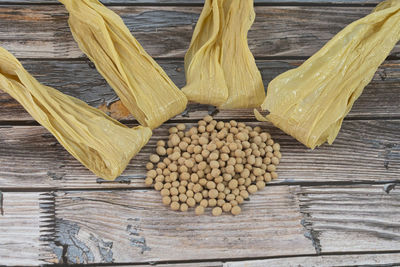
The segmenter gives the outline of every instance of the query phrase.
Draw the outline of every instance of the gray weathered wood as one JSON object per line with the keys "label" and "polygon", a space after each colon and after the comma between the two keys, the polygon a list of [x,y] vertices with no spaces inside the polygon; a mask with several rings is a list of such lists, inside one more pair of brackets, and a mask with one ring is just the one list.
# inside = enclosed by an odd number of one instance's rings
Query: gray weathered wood
{"label": "gray weathered wood", "polygon": [[341,266],[345,267],[350,266],[396,266],[400,265],[400,253],[386,254],[379,254],[346,255],[336,255],[309,257],[297,257],[283,258],[260,260],[229,262],[225,263],[222,267],[263,267],[267,266],[282,267],[308,267],[315,266],[322,267]]}
{"label": "gray weathered wood", "polygon": [[[4,214],[0,218],[0,259],[3,264],[28,266],[56,262],[87,262],[98,263],[151,262],[169,259],[177,260],[194,259],[233,259],[243,257],[262,257],[324,253],[376,251],[370,255],[351,255],[308,257],[298,257],[234,263],[228,262],[226,267],[245,266],[334,266],[388,264],[398,265],[398,254],[378,254],[379,251],[399,251],[400,239],[398,228],[400,192],[396,187],[387,194],[383,185],[353,185],[349,186],[273,186],[259,192],[242,205],[242,214],[236,217],[225,215],[217,218],[210,215],[194,216],[192,211],[185,213],[172,212],[162,205],[158,193],[152,190],[80,191],[56,192],[55,197],[50,193],[22,193],[4,192]],[[220,266],[220,262],[201,263],[193,266]]]}
{"label": "gray weathered wood", "polygon": [[[271,125],[266,123],[248,123],[253,126],[260,125],[265,130],[271,133],[274,139],[281,144],[283,156],[278,172],[281,177],[274,183],[285,183],[296,184],[307,182],[331,183],[336,182],[383,182],[400,181],[400,146],[399,142],[400,120],[356,121],[345,121],[337,139],[332,146],[325,145],[312,151]],[[97,183],[98,179],[87,170],[58,144],[54,137],[43,128],[38,126],[17,126],[0,128],[0,183],[0,188],[15,188],[28,187],[51,188],[98,188],[121,187],[133,188],[144,187],[145,168],[149,155],[155,152],[155,145],[158,140],[167,138],[167,128],[173,125],[168,123],[158,129],[154,130],[152,139],[131,162],[125,172],[115,182]]]}
{"label": "gray weathered wood", "polygon": [[[86,101],[89,105],[106,107],[105,103],[111,104],[105,110],[110,112],[113,117],[119,119],[134,119],[127,110],[121,107],[120,103],[114,103],[116,95],[97,71],[89,66],[89,61],[49,60],[23,60],[22,64],[41,82],[56,88],[65,93]],[[362,95],[356,102],[348,117],[400,117],[400,60],[391,60],[384,63],[377,71],[372,82],[365,89]],[[0,91],[0,121],[31,121],[32,117],[15,101],[8,95]],[[299,65],[304,61],[294,60],[258,60],[257,64],[262,74],[265,86],[275,77],[284,72]],[[179,88],[183,87],[185,83],[183,60],[157,60]],[[189,120],[198,119],[206,115],[211,107],[203,105],[189,104],[188,113],[184,116],[180,115],[174,118],[178,120]],[[239,118],[248,120],[255,119],[251,108],[246,110],[225,110],[217,114],[215,118],[224,119]]]}
{"label": "gray weathered wood", "polygon": [[[331,7],[327,8],[322,6],[258,6],[256,9],[257,17],[248,37],[250,47],[256,57],[273,56],[311,56],[339,31],[348,24],[370,13],[373,7]],[[0,33],[1,45],[20,58],[77,58],[83,55],[74,41],[68,27],[67,20],[68,16],[63,6],[55,5],[28,5],[23,8],[19,6],[0,6]],[[110,7],[119,14],[137,39],[153,57],[183,57],[189,45],[194,27],[201,11],[201,7],[138,6]],[[400,45],[397,46],[392,53],[393,56],[400,53]]]}
{"label": "gray weathered wood", "polygon": [[[400,190],[392,185],[400,182],[400,111],[398,107],[400,100],[400,60],[388,60],[382,66],[353,109],[335,144],[310,151],[269,124],[262,124],[282,146],[283,158],[279,170],[280,178],[243,205],[243,213],[236,217],[226,215],[216,218],[209,214],[198,217],[191,212],[186,214],[173,212],[162,206],[158,192],[143,189],[144,165],[150,153],[154,151],[156,141],[167,136],[167,128],[175,121],[193,122],[211,111],[210,107],[191,104],[185,116],[180,115],[156,131],[150,142],[132,162],[117,182],[97,183],[98,179],[71,157],[44,128],[37,126],[0,126],[0,188],[4,203],[0,200],[0,265],[35,266],[46,263],[108,263],[153,265],[157,261],[178,261],[173,264],[155,264],[161,267],[177,266],[216,267],[228,260],[225,267],[244,266],[299,266],[400,265],[400,209]],[[55,0],[0,0],[0,44],[23,58],[36,58],[23,60],[23,64],[41,81],[108,111],[116,118],[132,120],[115,99],[115,94],[96,71],[83,59],[70,59],[83,57],[68,31],[66,10]],[[249,35],[250,46],[257,57],[307,57],[313,53],[346,24],[368,13],[378,0],[256,0],[257,20]],[[151,54],[160,58],[160,62],[179,87],[184,85],[183,61],[168,58],[183,56],[187,49],[203,0],[103,0],[104,3],[117,5],[111,8],[120,14],[138,39]],[[0,125],[32,122],[32,118],[5,93],[0,92]],[[257,60],[266,84],[276,75],[300,64],[301,60],[280,60]],[[228,110],[219,112],[216,118],[250,120],[255,125],[251,110],[239,111]],[[57,189],[57,193],[27,192],[3,192],[23,188],[40,191]],[[284,257],[258,261],[230,262],[244,258]],[[309,3],[351,5],[347,7],[308,5]],[[391,55],[400,57],[400,44]],[[350,252],[354,255],[317,255],[318,253],[345,254]],[[196,263],[184,263],[188,260],[201,260],[206,262]],[[337,185],[366,182],[366,185]],[[278,7],[279,3],[291,3],[285,7]],[[26,3],[31,5],[6,5]],[[375,182],[387,184],[370,185]]]}
{"label": "gray weathered wood", "polygon": [[[383,185],[354,185],[350,186],[315,186],[311,187],[293,186],[280,186],[268,187],[254,195],[242,205],[242,213],[236,217],[226,214],[220,217],[212,217],[209,210],[204,216],[195,216],[192,209],[186,213],[174,212],[163,206],[158,192],[154,191],[69,191],[56,193],[57,219],[56,231],[58,244],[66,246],[66,260],[70,263],[105,263],[112,260],[117,263],[199,259],[208,260],[262,257],[307,254],[349,252],[376,251],[395,252],[400,250],[399,220],[400,212],[400,192],[397,188],[388,193],[383,190]],[[354,261],[361,264],[373,263],[381,257],[350,257],[341,260],[327,257],[325,266],[334,265],[345,266]],[[303,263],[303,266],[317,265],[324,258],[312,258],[309,265],[304,257],[292,262]],[[396,263],[390,255],[384,262]],[[287,259],[282,262],[282,266],[289,264],[291,260]]]}
{"label": "gray weathered wood", "polygon": [[321,252],[341,252],[346,253],[354,251],[381,251],[400,250],[400,188],[396,188],[387,193],[384,186],[380,185],[371,186],[369,185],[359,185],[355,186],[334,186],[312,187],[302,187],[299,196],[300,205],[302,212],[306,218],[305,227],[309,229],[316,248],[320,247]]}
{"label": "gray weathered wood", "polygon": [[54,257],[45,236],[49,235],[54,236],[53,226],[51,227],[49,222],[55,222],[52,218],[48,217],[48,206],[54,205],[53,201],[49,200],[47,194],[38,192],[31,193],[11,192],[3,192],[3,213],[0,217],[0,264],[10,266],[18,265],[19,266],[35,266],[49,262]]}
{"label": "gray weathered wood", "polygon": [[[56,194],[57,220],[57,241],[61,244],[67,244],[67,259],[69,263],[106,263],[112,261],[120,263],[128,262],[179,261],[184,260],[229,258],[283,255],[310,254],[315,253],[312,243],[305,235],[306,231],[301,224],[302,216],[299,209],[299,204],[295,192],[299,187],[280,186],[267,188],[253,197],[243,205],[242,213],[234,218],[229,214],[218,217],[213,217],[208,209],[204,216],[196,216],[192,210],[186,213],[174,212],[163,206],[159,193],[153,190],[149,191],[120,191],[60,192]],[[74,240],[75,244],[68,241]]]}

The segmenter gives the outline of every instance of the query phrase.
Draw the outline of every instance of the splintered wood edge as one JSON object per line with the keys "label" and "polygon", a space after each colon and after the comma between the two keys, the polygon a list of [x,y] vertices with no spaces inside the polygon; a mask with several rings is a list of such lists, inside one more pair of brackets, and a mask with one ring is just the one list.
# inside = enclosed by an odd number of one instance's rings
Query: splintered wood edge
{"label": "splintered wood edge", "polygon": [[2,192],[3,198],[2,207],[4,211],[0,218],[0,227],[1,231],[0,238],[0,263],[6,265],[35,266],[49,262],[53,258],[52,249],[49,245],[49,237],[54,236],[54,219],[49,217],[50,210],[54,209],[54,199],[48,198],[48,193],[36,192]]}

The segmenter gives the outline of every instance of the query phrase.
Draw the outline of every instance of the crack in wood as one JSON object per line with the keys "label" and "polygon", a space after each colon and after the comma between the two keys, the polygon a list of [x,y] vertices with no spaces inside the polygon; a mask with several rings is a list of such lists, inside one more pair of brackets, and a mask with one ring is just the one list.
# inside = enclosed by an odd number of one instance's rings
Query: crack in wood
{"label": "crack in wood", "polygon": [[312,229],[312,223],[308,221],[307,222],[307,218],[311,217],[311,215],[309,213],[300,211],[303,215],[304,217],[305,218],[301,220],[301,224],[306,230],[306,232],[304,234],[305,237],[311,240],[312,244],[315,249],[317,254],[321,254],[321,246],[319,238],[319,232]]}
{"label": "crack in wood", "polygon": [[99,254],[100,254],[102,264],[103,263],[113,263],[114,261],[112,248],[113,246],[113,242],[111,241],[105,241],[102,239],[97,237],[91,233],[89,239],[95,243],[98,249]]}
{"label": "crack in wood", "polygon": [[62,180],[62,178],[67,174],[65,173],[59,173],[51,171],[49,171],[48,170],[47,175],[50,177],[54,180]]}
{"label": "crack in wood", "polygon": [[[78,234],[80,230],[80,227],[77,223],[62,219],[56,219],[56,238],[54,243],[59,247],[62,247],[62,253],[61,258],[64,264],[81,264],[85,263],[94,262],[94,254],[86,244],[78,238]],[[56,253],[56,251],[53,252]]]}
{"label": "crack in wood", "polygon": [[131,218],[127,220],[132,223],[127,225],[126,230],[129,236],[129,239],[131,246],[140,248],[141,249],[141,253],[142,255],[145,251],[149,251],[152,249],[147,245],[145,237],[140,236],[140,232],[142,231],[140,225],[140,218]]}
{"label": "crack in wood", "polygon": [[305,194],[301,192],[302,188],[301,186],[296,190],[292,191],[293,195],[295,195],[299,206],[300,212],[301,213],[303,217],[301,221],[301,224],[305,230],[304,236],[311,241],[317,255],[321,255],[321,247],[320,238],[319,240],[320,233],[314,229],[313,228],[313,224],[311,219],[312,217],[311,213],[307,211],[307,205],[303,203],[299,200],[299,195],[303,195]]}
{"label": "crack in wood", "polygon": [[103,179],[104,178],[98,178],[96,179],[96,183],[101,184],[131,184],[131,178],[138,178],[136,177],[125,177],[121,176],[112,181]]}
{"label": "crack in wood", "polygon": [[397,184],[398,183],[387,183],[389,184],[385,184],[383,188],[384,191],[388,194],[393,190],[394,190]]}
{"label": "crack in wood", "polygon": [[0,190],[0,213],[3,217],[4,214],[3,203],[3,194]]}

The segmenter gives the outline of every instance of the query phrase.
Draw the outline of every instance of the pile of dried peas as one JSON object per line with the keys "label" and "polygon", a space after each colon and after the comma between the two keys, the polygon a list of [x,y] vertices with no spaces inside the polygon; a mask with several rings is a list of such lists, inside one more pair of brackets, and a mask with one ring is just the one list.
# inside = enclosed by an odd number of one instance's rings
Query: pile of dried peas
{"label": "pile of dried peas", "polygon": [[169,129],[169,139],[166,143],[161,140],[157,142],[156,154],[152,154],[146,166],[147,171],[146,185],[153,185],[156,190],[160,191],[162,198],[162,202],[173,210],[186,211],[194,206],[196,215],[203,214],[206,207],[211,207],[213,216],[220,216],[223,211],[238,215],[241,211],[240,204],[252,194],[264,188],[267,182],[277,178],[276,168],[281,158],[280,145],[274,142],[269,133],[262,132],[260,127],[250,127],[241,122],[237,122],[233,120],[229,122],[217,121],[210,116],[206,116],[198,122],[198,126],[191,128],[185,132],[187,126],[181,123]]}

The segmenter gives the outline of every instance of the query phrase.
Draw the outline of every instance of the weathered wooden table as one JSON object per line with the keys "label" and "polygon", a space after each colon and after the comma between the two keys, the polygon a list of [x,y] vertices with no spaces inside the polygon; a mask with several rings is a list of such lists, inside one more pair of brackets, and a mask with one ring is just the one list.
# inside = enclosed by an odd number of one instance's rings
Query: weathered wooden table
{"label": "weathered wooden table", "polygon": [[[160,202],[159,194],[144,185],[145,163],[157,140],[167,137],[167,128],[178,121],[192,123],[211,111],[210,107],[191,104],[186,114],[177,116],[155,131],[149,143],[115,182],[108,182],[98,179],[71,157],[43,127],[39,126],[21,107],[6,94],[0,91],[0,189],[1,193],[0,238],[0,265],[37,265],[51,263],[127,264],[156,264],[160,266],[297,266],[400,265],[400,186],[394,187],[400,180],[400,43],[380,68],[346,119],[335,143],[311,151],[269,124],[261,124],[264,129],[270,131],[282,147],[283,157],[279,170],[280,177],[244,204],[242,214],[236,217],[229,216],[213,217],[209,215],[197,217],[192,213],[179,213],[168,210]],[[121,107],[112,90],[79,50],[69,31],[66,10],[54,0],[0,0],[0,44],[16,55],[30,72],[42,82],[99,107],[130,125],[137,124]],[[276,75],[300,64],[347,24],[369,13],[378,0],[256,0],[256,21],[249,35],[249,41],[266,84]],[[103,0],[120,14],[141,44],[162,65],[179,87],[184,85],[183,57],[202,6],[202,0]],[[251,110],[239,111],[228,110],[217,113],[216,118],[226,120],[235,119],[255,124]]]}

